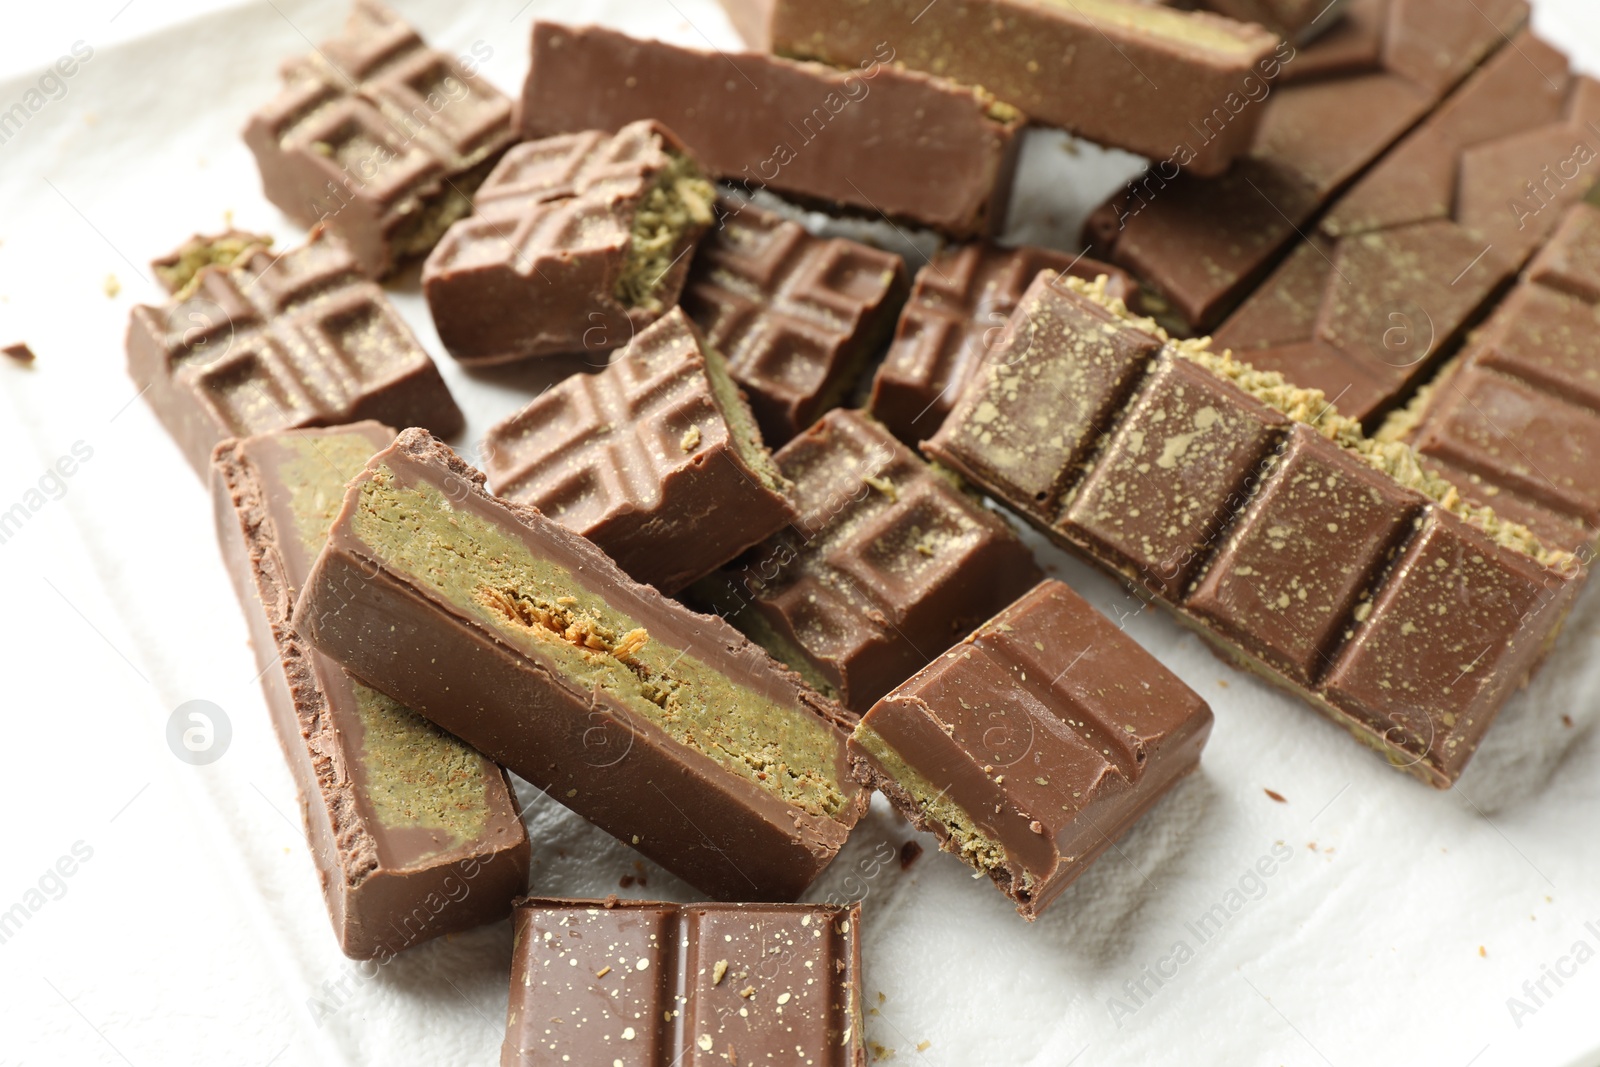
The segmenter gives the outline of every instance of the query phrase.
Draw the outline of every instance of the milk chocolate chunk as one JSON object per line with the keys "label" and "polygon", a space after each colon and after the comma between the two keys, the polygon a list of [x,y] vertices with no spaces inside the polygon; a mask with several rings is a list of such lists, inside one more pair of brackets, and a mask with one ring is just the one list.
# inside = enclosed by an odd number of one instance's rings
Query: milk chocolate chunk
{"label": "milk chocolate chunk", "polygon": [[205,476],[213,447],[225,438],[253,436],[275,430],[338,425],[370,418],[391,425],[422,426],[447,437],[460,431],[464,421],[436,366],[379,287],[363,278],[356,260],[342,241],[316,234],[307,244],[278,255],[257,246],[224,269],[205,265],[196,274],[189,297],[158,307],[134,307],[126,339],[129,375],[197,472]]}
{"label": "milk chocolate chunk", "polygon": [[856,776],[884,794],[915,826],[938,836],[942,847],[992,879],[1031,921],[1185,775],[1195,769],[1214,720],[1207,704],[1110,621],[1059,581],[1044,581],[879,702],[858,724],[849,746]]}
{"label": "milk chocolate chunk", "polygon": [[606,369],[594,375],[576,374],[553,386],[518,414],[490,429],[484,447],[490,484],[499,497],[529,505],[597,544],[633,578],[671,595],[779,530],[797,515],[786,495],[793,490],[768,453],[749,409],[722,360],[680,309],[674,309],[638,336]]}
{"label": "milk chocolate chunk", "polygon": [[1308,40],[1326,32],[1340,21],[1345,3],[1331,3],[1327,0],[1202,0],[1199,6],[1240,21],[1257,23],[1266,27],[1274,33],[1289,40]]}
{"label": "milk chocolate chunk", "polygon": [[226,268],[248,252],[258,248],[268,248],[274,243],[271,236],[231,229],[220,234],[208,235],[196,234],[170,253],[151,262],[152,271],[163,288],[176,299],[184,299],[191,295],[198,284],[197,279],[201,268],[207,266]]}
{"label": "milk chocolate chunk", "polygon": [[507,1030],[501,1067],[563,1063],[644,1067],[715,1067],[792,1063],[831,1067],[866,1067],[861,1007],[860,907],[805,904],[680,904],[611,899],[601,900],[527,899],[517,905]]}
{"label": "milk chocolate chunk", "polygon": [[252,116],[243,133],[260,169],[264,195],[295,221],[308,226],[321,222],[349,243],[364,273],[384,277],[408,258],[426,254],[452,222],[469,213],[472,194],[503,150],[515,141],[511,102],[484,79],[467,71],[455,58],[427,46],[415,30],[388,8],[374,0],[355,0],[342,35],[283,65],[284,87],[280,95]]}
{"label": "milk chocolate chunk", "polygon": [[1528,280],[1544,287],[1571,294],[1591,305],[1600,304],[1600,211],[1586,206],[1575,206],[1567,213],[1550,239],[1530,263],[1527,272]]}
{"label": "milk chocolate chunk", "polygon": [[1594,134],[1575,123],[1573,110],[1588,83],[1570,77],[1559,53],[1525,33],[1472,76],[1442,107],[1353,186],[1322,218],[1314,243],[1321,265],[1297,251],[1217,333],[1219,343],[1247,351],[1251,363],[1338,398],[1339,409],[1372,425],[1448,359],[1523,262],[1554,229],[1565,207],[1578,201],[1593,182],[1579,166],[1542,173],[1529,159],[1595,158]]}
{"label": "milk chocolate chunk", "polygon": [[408,430],[352,483],[295,612],[294,629],[365,682],[407,705],[689,882],[716,898],[775,899],[796,897],[827,866],[866,807],[868,793],[848,780],[844,741],[851,718],[718,619],[697,615],[630,579],[595,546],[532,508],[498,500],[482,490],[483,476],[422,430]]}
{"label": "milk chocolate chunk", "polygon": [[526,886],[530,848],[513,794],[501,769],[414,712],[359,682],[296,636],[289,628],[289,615],[342,501],[344,482],[362,471],[368,458],[393,442],[393,432],[374,422],[329,429],[281,431],[222,444],[213,458],[212,475],[219,541],[247,619],[273,724],[297,784],[305,827],[337,938],[344,953],[356,959],[383,958],[438,936],[503,919]]}
{"label": "milk chocolate chunk", "polygon": [[[1183,145],[1191,158],[1184,163],[1198,174],[1215,175],[1247,150],[1260,112],[1229,104],[1265,87],[1258,67],[1279,45],[1273,32],[1212,14],[1106,0],[1076,0],[1068,5],[1021,0],[980,0],[931,6],[909,0],[722,0],[740,27],[758,27],[752,44],[786,55],[849,67],[879,59],[985,88],[1044,124],[1061,127],[1087,139],[1158,159],[1169,158]],[[764,18],[748,11],[753,7],[771,8]]]}
{"label": "milk chocolate chunk", "polygon": [[722,200],[718,228],[702,243],[682,302],[705,332],[711,345],[726,357],[733,377],[746,392],[767,442],[783,444],[843,400],[890,333],[907,293],[906,269],[900,256],[845,239],[816,237],[795,222],[731,199]]}
{"label": "milk chocolate chunk", "polygon": [[1042,577],[1032,555],[1006,522],[915,455],[878,424],[857,411],[834,411],[774,456],[785,477],[792,481],[800,517],[750,556],[697,587],[695,594],[814,684],[861,712]]}
{"label": "milk chocolate chunk", "polygon": [[[1171,320],[1191,332],[1214,328],[1309,229],[1315,216],[1489,55],[1527,65],[1532,40],[1524,35],[1506,45],[1528,14],[1521,0],[1480,1],[1464,18],[1456,4],[1434,0],[1353,0],[1343,22],[1350,31],[1332,32],[1297,50],[1286,46],[1274,57],[1271,93],[1252,102],[1261,123],[1248,152],[1228,172],[1212,178],[1180,173],[1164,157],[1092,216],[1085,231],[1098,255],[1128,269],[1170,309]],[[1538,78],[1547,64],[1536,55],[1531,76]],[[1373,46],[1372,33],[1380,34],[1382,46]]]}
{"label": "milk chocolate chunk", "polygon": [[1108,292],[1126,300],[1134,299],[1134,283],[1124,271],[1092,259],[1029,246],[1006,248],[987,243],[947,246],[918,271],[909,300],[901,314],[894,340],[874,378],[869,411],[910,446],[934,434],[967,384],[993,354],[994,343],[1023,292],[1041,270],[1048,269],[1091,280],[1104,273],[1108,278]]}
{"label": "milk chocolate chunk", "polygon": [[676,303],[688,274],[694,245],[712,222],[713,189],[677,137],[656,122],[640,121],[612,134],[590,131],[521,144],[508,151],[477,193],[473,215],[453,224],[423,266],[423,286],[436,327],[452,355],[467,364],[491,364],[560,353],[603,352],[622,346]]}
{"label": "milk chocolate chunk", "polygon": [[657,118],[675,130],[710,173],[754,191],[763,187],[796,198],[930,227],[960,238],[1003,230],[1024,118],[979,90],[897,67],[892,48],[850,59],[851,71],[753,53],[722,53],[681,48],[596,27],[570,27],[538,20],[533,28],[533,59],[516,120],[523,135],[536,138],[591,129],[614,130],[639,119]]}
{"label": "milk chocolate chunk", "polygon": [[[1221,653],[1301,696],[1408,771],[1441,789],[1452,785],[1503,701],[1524,682],[1538,658],[1520,651],[1548,646],[1560,629],[1567,604],[1588,576],[1580,559],[1468,498],[1405,443],[1369,438],[1324,395],[1211,351],[1209,340],[1172,341],[1152,320],[1134,318],[1099,285],[1043,273],[1024,297],[999,343],[1009,358],[990,365],[923,450],[1004,502],[1057,543],[1144,587],[1217,646]],[[1350,649],[1382,641],[1364,629],[1386,604],[1404,602],[1443,615],[1456,593],[1427,601],[1405,561],[1420,552],[1423,532],[1443,523],[1461,547],[1457,556],[1429,555],[1431,589],[1457,588],[1496,604],[1552,601],[1552,610],[1493,617],[1496,646],[1519,650],[1484,661],[1493,678],[1436,694],[1418,709],[1408,690],[1374,680],[1398,678],[1389,666],[1368,666],[1359,686],[1349,681],[1350,665],[1381,662]],[[1174,467],[1152,463],[1153,487],[1125,510],[1138,525],[1116,526],[1117,509],[1095,506],[1106,490],[1140,473],[1128,454],[1155,441]],[[1019,441],[1035,440],[1055,433],[1048,448],[1034,448],[1026,480],[1013,478]],[[1200,422],[1242,429],[1209,449]],[[1156,569],[1175,542],[1193,570]],[[1429,746],[1423,719],[1457,740],[1449,747]],[[1198,506],[1180,509],[1170,503],[1179,484],[1197,496]],[[1182,382],[1199,370],[1213,378],[1202,387]],[[1136,536],[1146,523],[1167,541]],[[1459,644],[1440,621],[1431,630]],[[1407,730],[1391,729],[1391,715],[1406,720]],[[1281,444],[1272,443],[1285,422],[1291,424]],[[1099,412],[1086,429],[1079,412]],[[1449,571],[1455,558],[1475,565]],[[1464,624],[1489,632],[1481,618]],[[1119,362],[1116,352],[1143,353]],[[1146,499],[1159,510],[1146,518]]]}

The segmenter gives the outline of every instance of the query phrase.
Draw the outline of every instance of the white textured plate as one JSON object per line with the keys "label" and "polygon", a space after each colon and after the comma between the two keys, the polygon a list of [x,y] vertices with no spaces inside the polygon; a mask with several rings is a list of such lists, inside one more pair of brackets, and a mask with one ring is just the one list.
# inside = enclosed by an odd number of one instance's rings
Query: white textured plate
{"label": "white textured plate", "polygon": [[[0,344],[25,338],[40,356],[35,369],[0,365],[0,513],[22,502],[30,519],[0,544],[0,695],[7,830],[0,889],[0,1064],[488,1064],[497,1060],[510,940],[506,924],[421,947],[382,969],[355,967],[336,952],[300,829],[293,789],[267,722],[238,609],[213,544],[209,500],[123,374],[121,340],[130,304],[157,298],[145,263],[191,232],[233,221],[295,242],[301,236],[264,202],[237,129],[274,88],[276,64],[336,28],[342,4],[276,0],[185,18],[213,1],[108,0],[8,12],[0,111],[39,88],[43,105],[0,148]],[[879,807],[813,892],[816,897],[864,897],[869,1038],[900,1062],[931,1067],[1190,1064],[1489,1065],[1592,1067],[1600,1036],[1592,1008],[1600,991],[1600,743],[1587,727],[1600,711],[1600,591],[1592,590],[1538,684],[1505,715],[1459,790],[1439,795],[1394,772],[1305,708],[1224,666],[1160,614],[1131,614],[1127,629],[1215,705],[1218,727],[1201,769],[1030,927],[955,860],[929,851],[907,873],[887,858],[909,832]],[[690,44],[734,43],[712,0],[602,2],[399,0],[397,6],[443,48],[492,48],[486,74],[508,92],[519,86],[533,15],[600,21]],[[1030,143],[1013,232],[1070,247],[1078,216],[1136,162],[1040,134]],[[527,790],[536,892],[582,895],[615,892],[637,857],[546,799]],[[176,760],[165,741],[169,715],[192,698],[215,702],[232,729],[222,758],[200,768]],[[538,387],[537,373],[470,377],[440,360],[477,433]],[[1600,27],[1583,0],[1542,9],[1546,31],[1594,64]],[[1114,585],[1042,547],[1043,559],[1109,613],[1131,609]],[[80,40],[94,51],[69,80],[40,82],[42,67]],[[396,298],[427,344],[441,352],[411,278]],[[648,886],[622,892],[687,898],[686,887],[645,864]],[[78,446],[69,478],[45,474]]]}

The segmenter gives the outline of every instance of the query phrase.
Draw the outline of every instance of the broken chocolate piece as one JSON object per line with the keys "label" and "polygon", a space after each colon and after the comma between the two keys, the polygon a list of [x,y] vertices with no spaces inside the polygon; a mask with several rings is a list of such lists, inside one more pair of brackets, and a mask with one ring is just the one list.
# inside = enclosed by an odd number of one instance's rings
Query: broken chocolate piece
{"label": "broken chocolate piece", "polygon": [[780,468],[793,483],[799,519],[742,562],[699,585],[695,594],[816,685],[861,712],[1042,577],[1032,555],[1003,519],[916,456],[878,424],[857,411],[833,411],[774,456]]}
{"label": "broken chocolate piece", "polygon": [[423,286],[436,327],[449,352],[465,364],[492,364],[560,353],[603,352],[623,345],[678,302],[696,242],[712,223],[713,189],[674,134],[654,122],[637,122],[612,135],[592,131],[518,145],[506,153],[477,194],[473,216],[455,223],[430,255],[423,269]]}
{"label": "broken chocolate piece", "polygon": [[640,1067],[751,1067],[782,1062],[831,1067],[866,1067],[861,1011],[860,908],[807,904],[676,904],[612,899],[600,900],[527,899],[517,905],[507,1030],[501,1067],[529,1067],[552,1063],[636,1065]]}
{"label": "broken chocolate piece", "polygon": [[703,891],[718,898],[781,899],[799,895],[832,859],[867,806],[868,794],[848,779],[843,731],[853,719],[719,620],[695,614],[630,579],[595,546],[531,508],[499,500],[482,490],[483,476],[422,430],[408,430],[353,482],[295,612],[294,629],[360,678],[417,711]]}
{"label": "broken chocolate piece", "polygon": [[356,0],[342,35],[283,65],[284,90],[251,118],[243,134],[260,168],[264,195],[294,220],[306,226],[321,223],[348,242],[363,272],[383,278],[408,258],[426,254],[450,224],[470,212],[472,194],[505,148],[514,142],[511,101],[451,56],[427,46],[413,28],[376,0]]}
{"label": "broken chocolate piece", "polygon": [[745,391],[767,442],[775,447],[787,441],[843,400],[888,336],[907,293],[906,269],[899,256],[846,239],[815,237],[797,223],[727,197],[720,203],[720,224],[697,252],[695,269],[683,296],[684,306],[706,332],[709,343],[726,357],[732,375]]}
{"label": "broken chocolate piece", "polygon": [[1108,619],[1058,580],[1043,582],[880,701],[857,727],[849,745],[856,776],[882,793],[919,828],[937,834],[943,848],[990,877],[1017,905],[1019,913],[1031,921],[1181,778],[1196,768],[1214,719],[1207,704]]}
{"label": "broken chocolate piece", "polygon": [[760,54],[700,51],[629,36],[601,27],[570,27],[538,20],[533,26],[532,62],[516,121],[525,136],[536,138],[591,129],[614,130],[640,119],[658,119],[673,129],[710,173],[754,191],[766,187],[789,196],[927,226],[964,238],[1003,229],[1024,118],[981,91],[891,65],[893,50],[860,56],[861,67],[847,71]]}
{"label": "broken chocolate piece", "polygon": [[32,364],[36,359],[36,355],[26,343],[18,342],[5,346],[0,352],[15,361],[26,364]]}
{"label": "broken chocolate piece", "polygon": [[129,375],[197,472],[205,476],[213,447],[225,438],[253,436],[273,430],[338,425],[370,418],[391,425],[425,427],[447,437],[461,431],[464,420],[435,365],[380,288],[362,277],[356,259],[339,239],[315,234],[307,244],[277,255],[255,247],[226,269],[201,267],[189,297],[158,307],[140,305],[132,310],[126,341]]}
{"label": "broken chocolate piece", "polygon": [[509,783],[498,767],[402,705],[356,681],[289,631],[289,615],[343,498],[344,482],[362,471],[368,458],[393,442],[394,432],[374,422],[332,429],[284,431],[221,444],[213,459],[212,474],[219,541],[246,616],[272,721],[296,782],[309,841],[339,945],[353,959],[383,958],[438,936],[503,919],[527,883],[530,848]]}
{"label": "broken chocolate piece", "polygon": [[210,266],[225,269],[254,248],[269,248],[274,243],[271,236],[231,229],[215,236],[196,234],[172,252],[151,262],[152,271],[163,288],[177,300],[185,300],[194,293],[200,268]]}
{"label": "broken chocolate piece", "polygon": [[495,494],[528,505],[594,542],[636,580],[672,595],[777,531],[796,517],[786,494],[793,490],[769,455],[749,409],[722,360],[680,309],[674,309],[638,336],[605,370],[593,375],[575,374],[549,389],[518,414],[492,428],[485,441],[486,471]]}

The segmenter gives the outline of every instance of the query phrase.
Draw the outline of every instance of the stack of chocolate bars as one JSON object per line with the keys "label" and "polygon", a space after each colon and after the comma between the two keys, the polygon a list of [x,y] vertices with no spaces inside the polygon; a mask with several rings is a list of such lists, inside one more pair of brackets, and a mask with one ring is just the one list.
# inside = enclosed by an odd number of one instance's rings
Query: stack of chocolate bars
{"label": "stack of chocolate bars", "polygon": [[[860,907],[799,903],[878,795],[1034,918],[1197,766],[1213,722],[1207,703],[1038,562],[993,502],[1175,614],[1231,661],[1300,696],[1401,769],[1447,789],[1549,649],[1586,578],[1600,513],[1589,457],[1600,445],[1600,212],[1584,203],[1600,153],[1600,90],[1527,32],[1521,0],[1295,2],[1090,0],[722,0],[755,52],[701,52],[596,27],[535,23],[528,81],[515,103],[373,0],[359,0],[342,35],[283,67],[284,89],[246,127],[267,197],[311,232],[286,253],[248,232],[194,238],[156,264],[171,302],[133,312],[128,370],[188,461],[211,482],[220,542],[246,615],[339,944],[352,958],[385,958],[437,936],[510,917],[516,927],[504,1064],[864,1064]],[[999,244],[1023,132],[1031,122],[1146,155],[1150,170],[1089,219],[1087,255]],[[512,773],[683,879],[709,903],[525,898],[531,853]],[[467,366],[601,355],[604,369],[565,378],[487,430],[477,471],[445,444],[465,427],[442,375],[378,283],[417,260],[429,313],[448,355]],[[752,196],[930,230],[946,243],[913,273],[896,253],[812,231]]]}

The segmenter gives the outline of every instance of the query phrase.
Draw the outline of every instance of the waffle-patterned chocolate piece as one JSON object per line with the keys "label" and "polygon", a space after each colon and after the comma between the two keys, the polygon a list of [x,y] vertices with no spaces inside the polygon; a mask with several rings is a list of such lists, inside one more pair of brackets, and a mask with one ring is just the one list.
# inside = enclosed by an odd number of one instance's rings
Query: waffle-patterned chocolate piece
{"label": "waffle-patterned chocolate piece", "polygon": [[682,300],[685,307],[705,331],[712,346],[725,355],[735,378],[745,390],[768,443],[784,443],[842,401],[889,334],[909,288],[904,263],[898,256],[845,239],[815,237],[798,224],[747,204],[725,199],[721,205],[721,226],[703,242]]}
{"label": "waffle-patterned chocolate piece", "polygon": [[257,158],[266,197],[292,218],[306,226],[321,222],[348,242],[365,274],[382,278],[408,257],[426,254],[449,224],[471,211],[471,195],[503,150],[514,142],[511,101],[455,58],[427,46],[415,30],[376,0],[357,0],[341,36],[284,65],[282,93],[251,117],[243,136]]}
{"label": "waffle-patterned chocolate piece", "polygon": [[335,238],[322,236],[279,256],[257,247],[226,268],[203,267],[191,296],[162,307],[138,306],[132,312],[126,341],[129,374],[198,473],[205,474],[213,447],[224,438],[252,436],[274,430],[337,425],[371,418],[389,425],[425,427],[447,436],[461,431],[464,419],[432,360],[377,285],[365,280],[350,249]]}
{"label": "waffle-patterned chocolate piece", "polygon": [[1351,0],[1339,22],[1306,46],[1280,48],[1270,91],[1246,105],[1259,112],[1260,125],[1248,154],[1218,177],[1201,178],[1181,169],[1182,159],[1162,159],[1090,217],[1085,234],[1098,256],[1126,268],[1151,292],[1145,309],[1192,332],[1212,330],[1294,244],[1319,212],[1495,50],[1515,63],[1528,63],[1532,39],[1517,35],[1529,12],[1523,0],[1474,0],[1460,4],[1435,0]]}
{"label": "waffle-patterned chocolate piece", "polygon": [[711,607],[814,682],[832,691],[852,710],[862,711],[1038,581],[1041,575],[1030,553],[1006,522],[911,452],[881,426],[857,411],[835,410],[776,454],[778,465],[794,485],[800,519],[739,564],[695,587]]}
{"label": "waffle-patterned chocolate piece", "polygon": [[1259,369],[1278,371],[1297,385],[1316,388],[1335,399],[1341,412],[1370,424],[1404,397],[1458,347],[1466,332],[1559,222],[1563,211],[1593,187],[1593,160],[1600,156],[1600,139],[1587,123],[1600,118],[1600,83],[1572,77],[1560,53],[1525,33],[1481,68],[1432,117],[1397,146],[1328,211],[1311,238],[1219,329],[1216,340]]}
{"label": "waffle-patterned chocolate piece", "polygon": [[1522,685],[1548,649],[1587,574],[1578,560],[1493,514],[1461,503],[1455,486],[1425,473],[1417,454],[1402,444],[1373,442],[1315,391],[1299,390],[1192,342],[1174,343],[1081,282],[1043,275],[1024,297],[1002,340],[1009,358],[991,364],[924,450],[999,498],[1057,543],[1079,552],[1170,608],[1219,647],[1225,656],[1300,694],[1395,764],[1442,789],[1456,780],[1504,702]]}
{"label": "waffle-patterned chocolate piece", "polygon": [[1108,277],[1108,293],[1131,302],[1136,286],[1124,270],[1092,259],[1031,246],[1006,248],[986,243],[947,246],[919,270],[887,355],[875,375],[869,411],[901,440],[912,445],[933,435],[968,383],[978,374],[1020,298],[1040,271],[1048,269],[1091,280],[1102,274]]}
{"label": "waffle-patterned chocolate piece", "polygon": [[1409,408],[1392,415],[1384,434],[1411,442],[1440,474],[1458,485],[1465,496],[1529,526],[1553,543],[1575,551],[1592,546],[1600,529],[1600,488],[1594,476],[1594,457],[1600,454],[1600,240],[1600,209],[1581,204],[1571,209],[1551,241],[1530,266],[1524,279],[1495,311],[1461,358],[1446,367]]}
{"label": "waffle-patterned chocolate piece", "polygon": [[776,532],[796,515],[785,494],[791,489],[769,457],[749,412],[716,352],[707,349],[698,330],[680,309],[675,309],[643,332],[601,373],[573,375],[541,395],[522,411],[491,429],[485,443],[486,471],[497,496],[538,507],[546,515],[594,542],[635,579],[671,595]]}
{"label": "waffle-patterned chocolate piece", "polygon": [[[428,258],[423,271],[424,292],[442,340],[455,358],[468,364],[491,364],[561,353],[602,353],[622,346],[676,303],[690,269],[692,247],[712,221],[712,186],[701,177],[676,136],[658,124],[642,120],[612,135],[590,131],[521,144],[508,151],[477,193],[475,214],[454,224]],[[659,247],[658,262],[647,258],[651,247]]]}

